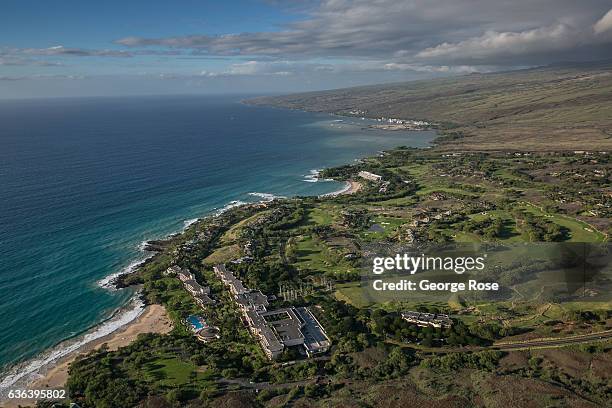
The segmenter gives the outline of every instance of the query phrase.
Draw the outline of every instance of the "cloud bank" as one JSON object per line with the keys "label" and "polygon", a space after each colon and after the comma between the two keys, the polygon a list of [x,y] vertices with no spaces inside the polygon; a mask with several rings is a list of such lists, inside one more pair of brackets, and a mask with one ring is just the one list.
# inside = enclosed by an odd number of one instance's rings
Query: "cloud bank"
{"label": "cloud bank", "polygon": [[592,0],[577,2],[568,0],[512,1],[456,0],[373,0],[324,0],[316,7],[309,10],[305,18],[289,25],[280,31],[239,33],[215,36],[207,35],[193,35],[162,38],[127,37],[118,39],[115,43],[130,48],[156,47],[160,49],[189,50],[192,54],[248,56],[254,59],[263,57],[294,60],[318,58],[354,58],[370,60],[386,59],[388,63],[414,66],[418,64],[510,66],[541,63],[546,60],[579,59],[588,52],[592,59],[612,56],[612,38],[609,34],[612,26],[612,10],[608,1]]}
{"label": "cloud bank", "polygon": [[[407,80],[466,73],[530,67],[558,62],[610,59],[612,55],[612,10],[610,0],[428,0],[304,0],[296,1],[264,0],[292,16],[283,21],[292,21],[273,29],[213,35],[198,33],[152,37],[142,35],[137,26],[125,28],[124,35],[108,39],[108,45],[100,48],[72,46],[68,40],[35,48],[19,48],[0,44],[0,78],[5,84],[23,82],[27,79],[37,79],[36,90],[43,81],[83,79],[79,84],[90,81],[105,92],[112,79],[121,85],[121,92],[133,85],[137,92],[148,92],[157,85],[189,92],[199,87],[209,92],[243,91],[256,92],[279,92],[318,89]],[[88,42],[75,39],[74,43],[82,45]],[[178,83],[184,84],[184,88],[176,88]]]}

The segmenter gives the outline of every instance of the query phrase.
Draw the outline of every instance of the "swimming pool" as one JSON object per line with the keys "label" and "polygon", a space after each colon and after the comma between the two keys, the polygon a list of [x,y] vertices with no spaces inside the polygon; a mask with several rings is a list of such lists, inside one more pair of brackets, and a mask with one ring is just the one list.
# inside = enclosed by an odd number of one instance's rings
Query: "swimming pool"
{"label": "swimming pool", "polygon": [[204,321],[201,317],[193,315],[192,315],[187,318],[187,322],[191,325],[193,331],[198,331],[206,327],[206,325]]}

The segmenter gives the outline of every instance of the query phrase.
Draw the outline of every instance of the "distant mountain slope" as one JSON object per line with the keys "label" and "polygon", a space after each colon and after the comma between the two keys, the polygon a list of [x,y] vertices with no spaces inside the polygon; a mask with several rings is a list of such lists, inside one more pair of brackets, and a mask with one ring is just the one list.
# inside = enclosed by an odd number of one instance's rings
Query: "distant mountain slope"
{"label": "distant mountain slope", "polygon": [[347,114],[351,111],[365,111],[367,117],[389,117],[409,119],[423,119],[441,123],[448,127],[453,127],[467,137],[445,141],[439,148],[446,149],[495,150],[501,149],[534,150],[612,150],[612,61],[587,64],[565,64],[524,70],[485,74],[474,74],[449,78],[370,86],[251,99],[248,103],[342,114]]}

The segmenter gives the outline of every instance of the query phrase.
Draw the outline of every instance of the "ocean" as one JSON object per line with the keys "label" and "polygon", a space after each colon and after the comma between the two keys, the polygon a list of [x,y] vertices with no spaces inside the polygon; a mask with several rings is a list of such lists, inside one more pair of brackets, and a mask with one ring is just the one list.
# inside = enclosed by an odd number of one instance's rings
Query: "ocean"
{"label": "ocean", "polygon": [[117,316],[117,310],[128,303],[134,294],[131,290],[110,290],[104,286],[105,278],[128,270],[145,257],[140,245],[147,240],[163,237],[181,230],[193,220],[221,210],[232,203],[251,202],[277,196],[318,195],[340,190],[344,184],[332,181],[318,181],[313,175],[317,169],[351,162],[357,158],[400,145],[426,147],[435,136],[433,131],[413,132],[389,131],[367,129],[368,120],[341,118],[329,115],[244,105],[237,97],[158,96],[154,97],[48,99],[0,101],[0,317],[0,372],[6,375],[15,364],[31,361],[68,338],[76,338],[112,317],[120,324],[134,317],[127,314]]}

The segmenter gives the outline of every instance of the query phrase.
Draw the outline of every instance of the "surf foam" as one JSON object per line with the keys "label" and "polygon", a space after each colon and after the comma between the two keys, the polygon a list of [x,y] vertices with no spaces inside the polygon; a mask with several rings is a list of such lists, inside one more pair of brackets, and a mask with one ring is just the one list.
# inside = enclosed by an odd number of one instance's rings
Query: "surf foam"
{"label": "surf foam", "polygon": [[254,192],[250,192],[249,195],[261,198],[264,201],[271,201],[277,198],[284,198],[286,197],[280,196],[279,196],[269,193]]}
{"label": "surf foam", "polygon": [[119,271],[109,275],[103,278],[97,282],[97,285],[103,288],[112,290],[116,289],[114,285],[115,280],[120,276],[127,274],[133,273],[137,268],[143,264],[149,259],[155,255],[155,253],[148,253],[145,257],[134,261]]}
{"label": "surf foam", "polygon": [[344,186],[340,189],[336,191],[320,195],[319,197],[331,197],[339,195],[345,193],[351,189],[351,183],[347,181]]}
{"label": "surf foam", "polygon": [[15,386],[16,384],[27,383],[42,377],[42,370],[58,360],[78,350],[89,343],[112,333],[131,322],[140,316],[144,309],[144,304],[137,292],[127,308],[120,309],[109,318],[89,331],[75,339],[67,340],[59,344],[53,348],[36,357],[10,369],[8,374],[0,382],[0,397],[5,397],[10,388]]}

